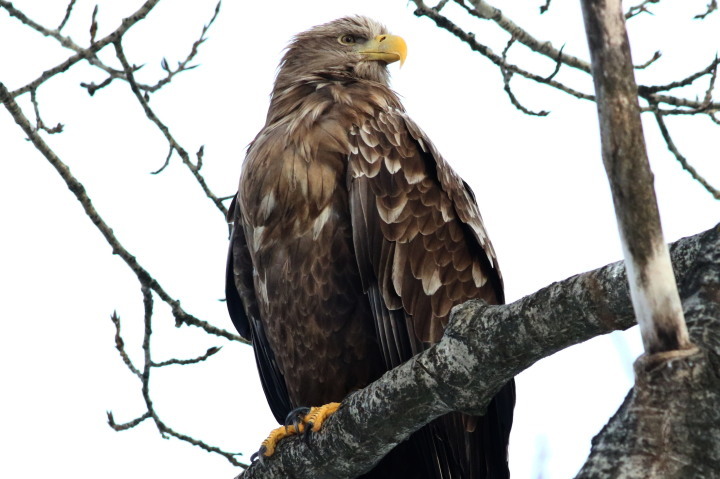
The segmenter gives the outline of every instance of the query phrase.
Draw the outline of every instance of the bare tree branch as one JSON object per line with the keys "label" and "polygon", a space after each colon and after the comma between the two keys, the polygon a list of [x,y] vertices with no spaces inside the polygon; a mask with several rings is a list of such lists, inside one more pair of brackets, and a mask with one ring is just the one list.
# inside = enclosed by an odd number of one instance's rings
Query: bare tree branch
{"label": "bare tree branch", "polygon": [[223,348],[220,347],[210,347],[206,353],[202,355],[195,358],[182,360],[180,359],[172,359],[165,361],[157,363],[153,362],[152,365],[154,367],[163,367],[173,365],[187,365],[196,364],[205,361],[212,356],[217,353]]}
{"label": "bare tree branch", "polygon": [[[120,26],[114,31],[105,37],[92,44],[87,49],[82,49],[62,63],[44,72],[36,79],[24,86],[13,91],[10,96],[15,97],[31,91],[49,79],[58,74],[66,71],[81,60],[91,60],[99,50],[121,38],[129,29],[141,20],[145,18],[152,8],[157,4],[159,0],[147,0],[137,11],[122,21]],[[13,5],[5,0],[0,0],[0,6],[9,10]]]}
{"label": "bare tree branch", "polygon": [[[484,20],[490,20],[530,49],[557,62],[572,67],[589,74],[591,65],[585,61],[554,48],[550,42],[542,42],[508,18],[500,10],[483,0],[467,0],[474,8],[468,7],[463,0],[456,0],[471,16]],[[582,93],[567,85],[559,82],[543,81],[543,77],[537,76],[515,65],[508,65],[503,62],[501,57],[493,53],[490,48],[477,42],[474,35],[465,31],[459,27],[448,18],[442,15],[434,9],[427,7],[422,0],[412,0],[417,7],[415,11],[415,16],[426,16],[434,21],[439,27],[448,31],[470,46],[474,50],[486,57],[499,67],[519,74],[533,80],[550,86],[582,99],[594,100],[594,96]],[[663,91],[683,86],[704,75],[709,74],[713,67],[712,63],[708,68],[690,75],[682,84],[663,90],[664,86],[639,87],[641,96],[658,91]],[[667,95],[663,95],[658,101],[678,106],[697,108],[701,106],[701,102]],[[658,0],[649,0],[630,10],[641,8],[643,12],[648,3],[657,3]],[[720,103],[714,102],[707,107],[720,110]]]}
{"label": "bare tree branch", "polygon": [[[513,73],[501,67],[505,92],[507,93],[513,105],[518,109],[524,113],[531,116],[545,116],[549,114],[549,112],[544,110],[537,112],[530,110],[522,105],[512,91],[510,85],[510,81],[513,75]],[[515,40],[513,36],[507,44],[506,48],[502,51],[502,59],[505,64],[506,62],[508,52]],[[551,78],[559,70],[559,66],[554,73],[548,78]],[[558,67],[560,64],[558,61]]]}
{"label": "bare tree branch", "polygon": [[[129,64],[123,52],[120,39],[115,44],[115,48],[118,58],[122,65],[128,82],[136,98],[141,105],[146,115],[160,130],[168,142],[171,148],[169,158],[173,151],[177,152],[185,166],[189,169],[207,197],[212,201],[225,218],[227,215],[227,209],[216,195],[209,188],[204,178],[200,173],[202,155],[199,155],[197,164],[192,163],[187,152],[175,139],[170,132],[168,127],[160,120],[150,107],[146,99],[134,79],[134,70]],[[155,173],[161,172],[164,167]]]}
{"label": "bare tree branch", "polygon": [[[476,41],[474,34],[468,33],[463,30],[447,18],[439,14],[426,6],[422,0],[412,0],[418,7],[415,11],[415,16],[426,16],[434,21],[439,27],[447,30],[467,44],[474,50],[486,57],[492,62],[498,66],[508,71],[515,73],[542,84],[546,84],[580,99],[589,100],[594,100],[593,96],[574,89],[552,79],[544,77],[534,74],[515,65],[503,62],[501,57],[496,54],[488,47]],[[553,60],[560,58],[565,64],[569,64],[567,55],[560,55],[558,51],[558,57]]]}
{"label": "bare tree branch", "polygon": [[54,127],[51,128],[47,127],[41,117],[37,100],[36,90],[31,90],[31,102],[33,106],[36,120],[35,131],[42,130],[50,134],[62,133],[64,126],[60,122]]}
{"label": "bare tree branch", "polygon": [[469,9],[465,4],[463,0],[456,1],[469,11],[472,15],[482,19],[491,20],[521,43],[534,51],[550,58],[556,61],[560,61],[567,66],[580,70],[586,73],[590,73],[590,64],[576,57],[567,54],[563,55],[561,50],[555,49],[550,42],[541,42],[534,37],[527,31],[505,16],[501,10],[489,4],[484,0],[467,0],[473,5],[474,9]]}
{"label": "bare tree branch", "polygon": [[[698,348],[640,357],[635,364],[635,385],[618,412],[593,440],[590,457],[578,475],[577,479],[661,477],[665,479],[715,477],[720,469],[720,412],[716,405],[720,402],[720,373],[718,369],[720,350],[720,267],[720,243],[709,242],[701,253],[693,272],[684,280],[678,278],[691,337]],[[710,234],[720,238],[720,228],[716,227]]]}
{"label": "bare tree branch", "polygon": [[[500,69],[504,89],[511,103],[519,110],[528,115],[544,116],[545,111],[535,112],[522,105],[511,88],[511,80],[514,74],[518,74],[536,82],[556,89],[579,99],[595,101],[595,96],[572,86],[568,81],[557,79],[563,65],[569,66],[588,74],[590,73],[590,64],[559,49],[554,48],[551,43],[541,41],[503,14],[501,10],[491,5],[485,0],[454,0],[472,17],[486,22],[490,21],[511,36],[502,54],[498,55],[488,46],[477,40],[474,34],[461,28],[447,16],[440,13],[438,8],[428,8],[422,0],[412,0],[416,6],[415,15],[428,17],[440,28],[446,30],[476,51],[487,58]],[[681,79],[662,85],[639,85],[635,94],[649,104],[641,108],[641,112],[659,112],[664,115],[682,115],[687,116],[706,115],[715,123],[720,125],[720,120],[715,116],[720,110],[720,103],[712,99],[719,61],[717,56],[708,66]],[[533,51],[552,60],[556,64],[553,73],[546,78],[507,61],[507,50],[517,41],[521,43]],[[670,94],[678,89],[692,85],[699,79],[707,75],[711,77],[710,84],[702,100],[681,97]],[[659,2],[659,0],[647,0],[630,8],[624,16],[629,19],[643,12],[650,13],[648,6]],[[644,69],[652,65],[661,58],[661,52],[656,52],[648,61],[635,67],[637,69]]]}
{"label": "bare tree branch", "polygon": [[665,85],[647,86],[638,86],[639,93],[643,96],[646,96],[657,92],[666,91],[690,85],[700,78],[706,75],[713,75],[713,73],[717,68],[720,63],[720,58],[716,57],[706,68],[692,74],[685,78]]}
{"label": "bare tree branch", "polygon": [[691,166],[686,158],[679,151],[671,137],[664,120],[662,112],[655,110],[655,117],[659,128],[668,148],[673,154],[684,169],[709,192],[716,199],[720,200],[720,192],[716,189],[704,178],[699,174],[695,168]]}
{"label": "bare tree branch", "polygon": [[211,348],[204,356],[191,360],[171,360],[156,364],[152,359],[152,350],[151,346],[152,334],[153,302],[152,291],[147,285],[142,284],[141,289],[143,297],[144,313],[144,330],[142,346],[143,356],[143,367],[141,371],[134,367],[122,346],[123,342],[120,336],[120,319],[115,313],[111,318],[116,327],[116,344],[127,367],[140,379],[142,386],[142,394],[147,411],[142,415],[132,420],[120,424],[116,423],[112,412],[107,413],[109,426],[117,431],[121,431],[130,429],[149,419],[153,421],[160,434],[164,437],[171,436],[205,450],[225,457],[232,465],[245,468],[246,464],[239,462],[235,457],[241,454],[227,451],[190,436],[177,432],[161,419],[156,410],[150,392],[151,369],[172,364],[180,364],[184,365],[195,364],[204,360],[217,352],[220,348]]}
{"label": "bare tree branch", "polygon": [[[75,0],[71,0],[66,11],[66,15],[61,24],[57,29],[53,30],[45,27],[34,21],[28,17],[21,11],[14,7],[12,3],[6,0],[0,0],[0,8],[4,8],[11,16],[17,18],[19,21],[45,36],[53,38],[64,47],[79,53],[85,52],[87,55],[85,59],[92,65],[102,69],[109,73],[113,73],[112,69],[100,61],[94,53],[87,53],[85,48],[81,47],[77,44],[69,37],[61,34],[60,32],[69,18],[73,8]],[[31,90],[27,90],[19,91],[18,95]]]}
{"label": "bare tree branch", "polygon": [[246,340],[237,335],[216,327],[207,322],[197,318],[186,312],[180,305],[179,301],[171,297],[145,268],[140,265],[135,256],[122,246],[113,231],[96,210],[84,187],[72,174],[67,166],[52,150],[32,126],[4,84],[0,83],[0,100],[16,122],[22,129],[39,152],[49,161],[63,179],[70,190],[81,204],[86,214],[101,233],[111,247],[114,254],[119,255],[137,277],[141,284],[146,285],[171,307],[177,325],[185,324],[198,327],[210,334],[220,336],[232,341],[247,343]]}

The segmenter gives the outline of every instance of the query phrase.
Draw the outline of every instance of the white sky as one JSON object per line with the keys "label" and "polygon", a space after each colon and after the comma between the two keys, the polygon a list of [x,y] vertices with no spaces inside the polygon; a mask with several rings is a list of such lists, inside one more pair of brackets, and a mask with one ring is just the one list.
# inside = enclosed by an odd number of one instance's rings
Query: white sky
{"label": "white sky", "polygon": [[[503,91],[499,71],[426,19],[414,18],[413,7],[400,0],[226,2],[197,59],[202,67],[180,76],[150,103],[190,153],[205,145],[205,176],[218,195],[234,194],[245,147],[264,122],[270,88],[282,49],[294,33],[346,14],[363,13],[379,19],[407,40],[410,55],[402,71],[392,66],[393,86],[402,96],[409,112],[473,188],[503,268],[509,302],[570,275],[621,259],[611,201],[600,158],[595,104],[581,102],[517,78],[514,91],[528,108],[552,110],[546,119],[527,117],[513,108]],[[138,382],[124,367],[115,350],[110,315],[115,309],[123,320],[125,339],[138,362],[143,307],[137,282],[126,266],[114,255],[50,165],[35,151],[3,108],[0,114],[0,223],[0,301],[4,327],[0,336],[0,457],[0,477],[33,478],[50,473],[63,477],[233,477],[237,472],[226,461],[173,439],[163,441],[149,421],[129,432],[115,433],[105,423],[106,409],[122,422],[144,413]],[[147,121],[126,85],[117,81],[91,98],[78,83],[103,80],[105,76],[83,64],[48,82],[37,92],[46,124],[65,123],[66,131],[47,140],[87,189],[99,211],[131,252],[189,312],[226,329],[233,328],[221,302],[227,226],[176,157],[161,176],[147,174],[163,164],[168,148],[160,133]],[[517,378],[518,401],[511,443],[511,467],[514,478],[530,478],[541,455],[546,459],[544,479],[572,477],[587,456],[591,438],[615,411],[631,384],[631,362],[640,351],[637,327],[629,332],[596,339],[547,358]],[[261,390],[250,348],[215,340],[191,328],[175,329],[166,306],[156,300],[155,359],[196,356],[212,345],[226,345],[208,364],[155,371],[152,391],[159,414],[175,429],[228,449],[252,454],[273,424]],[[707,66],[719,48],[719,14],[702,23],[690,19],[707,1],[684,2],[687,12],[671,2],[654,7],[657,15],[633,20],[631,34],[636,64],[646,61],[656,49],[665,53],[658,65],[638,75],[643,82],[664,83]],[[124,45],[131,63],[145,64],[139,80],[152,83],[160,74],[160,59],[181,60],[214,10],[213,1],[163,2],[127,36]],[[650,116],[645,126],[666,237],[669,241],[709,228],[720,219],[720,205],[684,172],[663,145]],[[0,78],[12,91],[70,54],[0,11]],[[508,2],[505,12],[521,25],[569,53],[587,58],[578,2],[555,2],[546,16],[537,15],[540,2]],[[679,148],[708,179],[720,186],[719,133],[708,120],[669,119]],[[13,3],[45,26],[57,26],[65,10],[64,2],[17,0]],[[98,38],[106,35],[141,2],[101,2]],[[80,0],[65,33],[84,46],[93,3]],[[507,38],[478,23],[477,34],[500,52]],[[549,75],[553,63],[531,60],[534,70]],[[521,46],[510,52],[513,62],[529,58]],[[115,66],[112,47],[100,55]],[[27,116],[32,114],[27,95],[20,100]],[[581,79],[585,91],[590,91],[590,79]]]}

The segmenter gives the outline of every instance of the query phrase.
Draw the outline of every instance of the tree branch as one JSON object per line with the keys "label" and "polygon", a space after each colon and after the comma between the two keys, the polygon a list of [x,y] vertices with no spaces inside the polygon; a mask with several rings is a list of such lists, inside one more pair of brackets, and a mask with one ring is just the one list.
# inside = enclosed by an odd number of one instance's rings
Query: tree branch
{"label": "tree branch", "polygon": [[[168,127],[161,121],[150,107],[148,101],[143,95],[134,78],[134,69],[130,66],[121,46],[121,41],[120,39],[114,43],[117,56],[122,65],[128,82],[136,98],[142,107],[146,115],[160,130],[170,146],[170,153],[166,162],[168,161],[173,151],[177,152],[183,163],[189,169],[207,197],[209,198],[225,218],[228,211],[219,198],[210,190],[204,178],[200,173],[202,155],[198,154],[198,163],[193,165],[187,152],[175,139],[172,135]],[[159,173],[165,166],[156,172]]]}
{"label": "tree branch", "polygon": [[[135,12],[131,15],[125,18],[117,29],[105,37],[93,43],[88,48],[80,50],[74,55],[55,67],[45,71],[36,79],[24,86],[13,91],[10,96],[15,97],[31,91],[35,89],[50,78],[58,74],[66,71],[75,64],[84,59],[89,59],[94,58],[96,53],[103,48],[119,39],[135,24],[147,16],[151,9],[157,4],[159,0],[148,0]],[[7,8],[13,5],[5,0],[0,0],[0,6]]]}
{"label": "tree branch", "polygon": [[669,150],[676,158],[683,168],[711,194],[716,199],[720,200],[720,191],[715,188],[701,175],[696,170],[681,153],[675,144],[664,121],[663,115],[656,107],[654,114],[659,128]]}
{"label": "tree branch", "polygon": [[664,241],[651,170],[646,152],[629,43],[620,0],[581,0],[591,58],[602,144],[602,157],[610,184],[625,259],[632,298],[646,352],[652,353],[691,348],[666,244]]}
{"label": "tree branch", "polygon": [[[293,437],[283,441],[274,456],[252,464],[242,479],[279,477],[296,478],[326,478],[355,477],[371,468],[393,447],[432,419],[453,410],[473,414],[482,413],[494,394],[510,379],[539,360],[569,346],[614,330],[625,329],[635,324],[628,291],[624,264],[618,262],[551,285],[514,303],[502,306],[488,306],[478,301],[470,301],[455,309],[441,342],[386,374],[368,387],[347,397],[340,410],[328,419],[322,431],[307,438]],[[720,270],[720,259],[707,263],[706,253],[720,251],[720,225],[708,231],[679,241],[672,246],[672,257],[679,284],[692,284],[702,272],[700,265],[715,271]],[[706,325],[706,334],[717,334],[720,325],[715,321]]]}
{"label": "tree branch", "polygon": [[[556,89],[579,99],[595,101],[594,95],[586,93],[568,83],[555,80],[555,74],[561,65],[569,66],[590,75],[590,64],[586,61],[566,53],[562,49],[556,49],[549,41],[542,41],[504,15],[502,11],[483,0],[468,0],[472,7],[467,6],[465,0],[455,0],[457,4],[464,8],[471,16],[484,21],[491,21],[531,50],[552,60],[556,65],[556,72],[548,77],[538,75],[520,66],[508,63],[488,46],[477,40],[474,34],[461,28],[448,17],[440,13],[438,8],[430,8],[421,0],[412,0],[416,6],[415,15],[428,17],[440,28],[446,30],[477,52],[484,56],[501,69],[503,76],[516,73],[536,82]],[[672,90],[692,83],[698,78],[710,73],[717,64],[716,59],[709,67],[694,73],[682,80],[661,86],[639,86],[639,95],[650,102],[672,105],[678,107],[677,114],[683,113],[692,114],[702,113],[707,114],[715,121],[712,113],[720,111],[720,104],[709,99],[702,100],[685,98],[668,94],[660,95],[653,92]],[[650,3],[658,3],[659,0],[647,0],[629,10],[627,17],[631,17],[643,12],[648,12],[646,5]],[[660,56],[656,53],[651,60],[637,68],[645,68],[654,63]],[[650,108],[643,108],[643,112],[653,110]]]}
{"label": "tree branch", "polygon": [[678,278],[691,339],[699,348],[640,357],[635,364],[636,383],[618,412],[593,440],[591,454],[576,479],[636,478],[659,477],[666,479],[716,477],[720,467],[720,410],[716,407],[720,400],[720,267],[719,227],[708,232],[717,239],[706,244],[691,273],[685,278]]}
{"label": "tree branch", "polygon": [[[593,96],[572,88],[560,82],[553,80],[553,76],[548,77],[544,77],[523,69],[515,65],[504,62],[501,56],[497,55],[493,50],[477,41],[474,34],[466,32],[446,17],[440,14],[433,9],[427,7],[422,0],[412,0],[417,6],[415,13],[416,16],[426,16],[434,21],[438,27],[445,29],[470,46],[470,48],[484,56],[497,66],[513,73],[515,73],[542,84],[546,84],[580,99],[595,101]],[[557,51],[557,57],[550,57],[555,61],[561,61],[567,65],[570,57]]]}
{"label": "tree branch", "polygon": [[239,336],[217,327],[188,313],[180,306],[180,302],[169,295],[156,280],[119,241],[114,232],[97,211],[87,193],[83,184],[75,178],[68,167],[56,154],[32,126],[4,84],[0,82],[0,101],[36,148],[56,170],[71,191],[82,206],[86,214],[103,236],[112,249],[113,253],[119,255],[137,277],[140,283],[150,288],[165,302],[170,306],[177,325],[185,324],[196,326],[211,334],[223,337],[229,340],[247,343],[247,341]]}
{"label": "tree branch", "polygon": [[120,333],[120,319],[115,313],[111,318],[116,327],[116,345],[126,365],[140,379],[143,399],[146,407],[146,413],[132,420],[119,424],[115,421],[113,413],[108,411],[108,423],[116,432],[131,429],[148,419],[152,420],[161,436],[165,438],[171,436],[205,450],[222,456],[229,461],[232,465],[245,468],[247,465],[237,460],[238,453],[227,451],[198,439],[176,431],[161,419],[154,405],[150,391],[150,382],[152,369],[172,364],[188,365],[203,361],[216,352],[219,348],[211,348],[206,355],[190,360],[172,360],[161,363],[156,363],[152,360],[151,341],[152,336],[153,298],[151,289],[142,283],[141,289],[143,297],[144,313],[144,329],[142,345],[143,357],[143,367],[141,372],[133,365],[125,351]]}

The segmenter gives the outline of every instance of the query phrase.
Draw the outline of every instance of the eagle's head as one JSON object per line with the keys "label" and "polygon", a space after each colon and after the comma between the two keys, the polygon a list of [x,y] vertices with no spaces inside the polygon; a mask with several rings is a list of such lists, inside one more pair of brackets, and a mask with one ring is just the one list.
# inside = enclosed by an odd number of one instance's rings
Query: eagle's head
{"label": "eagle's head", "polygon": [[358,78],[387,84],[388,76],[386,65],[397,61],[404,62],[407,50],[405,42],[401,37],[389,34],[386,28],[381,24],[364,16],[353,16],[338,19],[315,27],[305,32],[296,35],[288,47],[280,66],[277,82],[286,84],[303,77],[320,73],[338,71]]}

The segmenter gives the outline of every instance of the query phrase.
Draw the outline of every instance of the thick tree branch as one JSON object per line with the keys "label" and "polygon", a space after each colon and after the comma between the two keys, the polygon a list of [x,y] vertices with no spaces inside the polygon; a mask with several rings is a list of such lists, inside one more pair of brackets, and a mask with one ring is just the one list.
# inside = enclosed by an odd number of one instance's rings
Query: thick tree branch
{"label": "thick tree branch", "polygon": [[717,239],[707,243],[692,272],[679,280],[685,315],[693,342],[698,345],[697,349],[641,356],[635,364],[636,382],[620,409],[593,441],[591,455],[576,479],[641,478],[655,477],[664,479],[707,478],[716,477],[720,468],[720,401],[720,270],[720,244],[717,240],[720,232],[717,227],[710,233]]}
{"label": "thick tree branch", "polygon": [[646,152],[629,43],[620,0],[582,0],[582,7],[591,58],[602,144],[602,157],[610,184],[627,268],[631,294],[646,352],[653,353],[682,349],[689,349],[690,345],[679,296],[672,272],[669,255],[663,236],[651,170]]}
{"label": "thick tree branch", "polygon": [[[542,358],[569,346],[617,329],[626,329],[635,323],[628,290],[624,264],[619,262],[553,284],[512,304],[501,306],[489,306],[477,301],[471,301],[455,309],[450,323],[440,343],[386,374],[376,382],[345,399],[340,410],[327,421],[322,431],[307,438],[296,437],[284,440],[273,457],[253,464],[242,477],[246,479],[278,477],[297,478],[328,478],[355,477],[371,468],[384,454],[414,431],[436,417],[453,410],[474,414],[482,413],[493,395],[510,379]],[[720,225],[704,233],[678,241],[672,248],[672,257],[679,284],[689,284],[696,280],[700,266],[720,270],[720,261],[707,263],[706,252],[720,251]],[[718,320],[705,325],[713,330],[717,334]]]}

